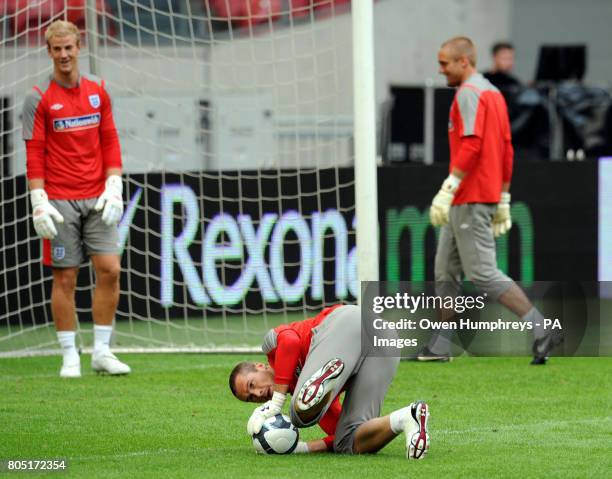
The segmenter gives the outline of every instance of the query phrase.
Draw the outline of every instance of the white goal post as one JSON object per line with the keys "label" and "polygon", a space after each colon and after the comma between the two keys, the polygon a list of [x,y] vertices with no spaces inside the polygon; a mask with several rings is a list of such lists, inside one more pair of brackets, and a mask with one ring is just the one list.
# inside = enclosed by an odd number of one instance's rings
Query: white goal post
{"label": "white goal post", "polygon": [[[113,99],[113,109],[122,147],[126,209],[119,230],[123,249],[120,305],[116,313],[114,345],[118,351],[257,352],[263,333],[272,326],[310,316],[329,304],[358,301],[361,280],[378,280],[378,220],[376,170],[372,0],[296,0],[1,0],[0,37],[0,357],[56,353],[58,349],[50,308],[51,271],[41,265],[40,243],[31,224],[20,116],[24,97],[31,87],[51,75],[51,65],[42,36],[51,21],[68,18],[83,30],[80,68],[104,78]],[[87,262],[82,263],[77,292],[78,341],[85,352],[92,346],[91,297],[95,277]]]}

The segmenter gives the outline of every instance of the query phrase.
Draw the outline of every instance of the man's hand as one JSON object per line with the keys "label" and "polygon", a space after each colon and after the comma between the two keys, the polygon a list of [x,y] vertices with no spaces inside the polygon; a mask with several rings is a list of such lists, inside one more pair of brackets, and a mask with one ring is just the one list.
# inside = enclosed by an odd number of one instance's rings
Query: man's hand
{"label": "man's hand", "polygon": [[31,202],[33,213],[33,221],[36,232],[38,236],[44,239],[53,239],[57,234],[57,230],[55,226],[54,221],[60,224],[64,222],[63,216],[59,213],[57,209],[50,204],[48,197],[44,189],[39,188],[31,190],[30,195]]}
{"label": "man's hand", "polygon": [[[310,449],[309,448],[308,443],[307,443],[303,441],[298,441],[298,443],[295,448],[293,452],[295,454],[305,454],[310,453]],[[324,443],[325,449],[327,449]]]}
{"label": "man's hand", "polygon": [[436,227],[448,223],[449,210],[453,200],[456,191],[462,180],[451,174],[443,183],[441,188],[433,200],[430,210],[430,220],[432,225]]}
{"label": "man's hand", "polygon": [[494,235],[496,238],[506,233],[511,229],[512,223],[510,211],[511,194],[507,192],[502,192],[500,201],[497,206],[495,214],[492,220],[492,226]]}
{"label": "man's hand", "polygon": [[281,413],[283,407],[286,399],[286,394],[275,391],[271,400],[256,408],[249,419],[247,426],[247,433],[251,436],[259,432],[265,420],[278,414]]}
{"label": "man's hand", "polygon": [[97,201],[94,209],[97,211],[103,210],[102,215],[102,220],[106,225],[111,226],[116,225],[119,221],[123,213],[123,207],[122,192],[123,186],[121,177],[117,175],[112,175],[107,178],[104,191]]}

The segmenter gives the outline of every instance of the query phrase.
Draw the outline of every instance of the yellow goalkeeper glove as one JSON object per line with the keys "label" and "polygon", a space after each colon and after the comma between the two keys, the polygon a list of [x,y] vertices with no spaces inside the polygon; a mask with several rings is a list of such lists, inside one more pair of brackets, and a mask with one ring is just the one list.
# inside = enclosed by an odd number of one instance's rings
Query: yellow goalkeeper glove
{"label": "yellow goalkeeper glove", "polygon": [[443,183],[440,190],[434,198],[430,210],[430,220],[432,225],[436,227],[448,223],[448,218],[450,207],[454,198],[455,193],[461,183],[461,179],[451,174]]}
{"label": "yellow goalkeeper glove", "polygon": [[498,203],[496,211],[492,220],[492,227],[494,235],[496,238],[508,232],[511,228],[512,224],[510,209],[511,194],[507,192],[502,192],[500,202]]}

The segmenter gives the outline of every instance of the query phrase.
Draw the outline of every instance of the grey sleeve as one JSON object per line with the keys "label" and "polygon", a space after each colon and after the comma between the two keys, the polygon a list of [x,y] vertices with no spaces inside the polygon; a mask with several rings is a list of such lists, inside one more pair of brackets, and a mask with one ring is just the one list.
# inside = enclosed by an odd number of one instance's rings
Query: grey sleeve
{"label": "grey sleeve", "polygon": [[22,138],[25,140],[32,140],[33,135],[36,111],[42,99],[39,93],[35,90],[31,90],[26,97],[23,104],[22,115]]}
{"label": "grey sleeve", "polygon": [[468,136],[476,134],[475,128],[476,120],[479,104],[480,92],[468,87],[464,87],[459,90],[457,100],[459,109],[463,124],[463,136]]}
{"label": "grey sleeve", "polygon": [[262,353],[267,354],[275,348],[277,347],[277,334],[274,329],[270,329],[266,334],[262,345]]}

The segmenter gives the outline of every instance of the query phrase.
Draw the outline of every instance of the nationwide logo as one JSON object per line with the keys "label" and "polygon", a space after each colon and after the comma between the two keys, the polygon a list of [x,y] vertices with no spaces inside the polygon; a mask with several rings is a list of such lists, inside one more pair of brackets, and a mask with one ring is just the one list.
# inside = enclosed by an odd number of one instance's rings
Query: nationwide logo
{"label": "nationwide logo", "polygon": [[63,108],[63,105],[58,103],[51,105],[50,109],[55,111],[59,110]]}
{"label": "nationwide logo", "polygon": [[93,114],[75,117],[55,119],[53,122],[53,127],[55,132],[69,132],[92,128],[96,128],[100,123],[100,113]]}

